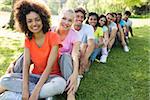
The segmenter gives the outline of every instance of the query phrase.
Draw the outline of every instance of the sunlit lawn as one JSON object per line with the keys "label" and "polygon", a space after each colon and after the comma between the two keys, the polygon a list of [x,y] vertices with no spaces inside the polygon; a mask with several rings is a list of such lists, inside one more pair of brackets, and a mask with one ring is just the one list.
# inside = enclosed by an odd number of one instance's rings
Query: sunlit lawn
{"label": "sunlit lawn", "polygon": [[[112,50],[108,58],[108,63],[106,64],[100,64],[95,62],[91,67],[90,72],[86,73],[81,83],[77,93],[77,100],[149,100],[150,86],[150,59],[149,61],[150,53],[150,33],[149,35],[150,30],[150,26],[146,26],[144,27],[134,28],[134,37],[130,38],[130,44],[129,42],[130,51],[129,53],[125,53],[119,44],[114,48]],[[11,38],[11,35],[13,36],[17,34],[13,33],[8,36],[0,36],[0,76],[4,73],[10,62],[18,56],[23,50],[22,46],[23,44],[23,36],[22,36],[15,38]],[[59,98],[59,100],[65,100],[60,98]]]}
{"label": "sunlit lawn", "polygon": [[149,31],[150,33],[150,27],[140,27],[134,29],[134,37],[130,39],[130,43],[129,44],[130,48],[130,52],[128,53],[123,52],[123,50],[118,46],[113,49],[109,55],[107,64],[104,64],[94,63],[91,68],[90,72],[86,74],[84,79],[82,81],[80,87],[78,91],[78,100],[148,100],[150,99],[149,95],[150,91],[150,44],[150,36]]}

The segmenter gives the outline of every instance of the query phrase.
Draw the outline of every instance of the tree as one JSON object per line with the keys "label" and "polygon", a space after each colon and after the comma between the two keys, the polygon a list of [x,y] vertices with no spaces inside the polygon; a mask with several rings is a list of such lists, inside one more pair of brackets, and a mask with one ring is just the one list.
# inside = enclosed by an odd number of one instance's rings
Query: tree
{"label": "tree", "polygon": [[77,7],[78,5],[77,0],[67,0],[66,4],[64,5],[68,8],[72,8],[73,9]]}

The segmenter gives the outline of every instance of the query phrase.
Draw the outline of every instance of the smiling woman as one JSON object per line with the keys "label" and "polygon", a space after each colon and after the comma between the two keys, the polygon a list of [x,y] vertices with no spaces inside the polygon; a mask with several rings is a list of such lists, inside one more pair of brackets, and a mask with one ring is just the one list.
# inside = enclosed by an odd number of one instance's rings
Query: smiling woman
{"label": "smiling woman", "polygon": [[[63,93],[64,90],[66,85],[66,81],[59,75],[61,75],[58,63],[59,52],[58,51],[61,46],[61,42],[59,37],[57,33],[49,31],[50,27],[49,21],[50,15],[49,10],[46,5],[40,2],[33,0],[22,0],[18,2],[17,2],[14,9],[15,13],[14,12],[15,18],[15,24],[19,26],[15,27],[21,31],[21,32],[25,33],[26,39],[25,37],[24,46],[23,75],[20,73],[5,74],[0,80],[0,93],[2,93],[5,95],[0,95],[0,99],[9,98],[13,99],[14,100],[22,100],[20,99],[27,100],[37,100],[40,98],[50,98],[55,95]],[[33,74],[29,73],[30,65],[34,63],[34,69],[33,67],[32,73]],[[4,92],[7,90],[9,92]],[[15,89],[18,88],[17,90]],[[12,93],[11,95],[9,94]]]}
{"label": "smiling woman", "polygon": [[66,86],[67,94],[67,100],[75,100],[75,95],[74,95],[76,91],[77,87],[78,70],[79,66],[79,57],[80,39],[79,34],[71,27],[74,21],[75,13],[73,10],[69,9],[63,9],[60,13],[60,17],[59,21],[58,26],[52,28],[52,31],[54,31],[58,33],[61,39],[61,42],[63,46],[60,50],[61,56],[59,62],[61,70],[61,72],[63,76],[66,80],[67,82],[67,88]]}

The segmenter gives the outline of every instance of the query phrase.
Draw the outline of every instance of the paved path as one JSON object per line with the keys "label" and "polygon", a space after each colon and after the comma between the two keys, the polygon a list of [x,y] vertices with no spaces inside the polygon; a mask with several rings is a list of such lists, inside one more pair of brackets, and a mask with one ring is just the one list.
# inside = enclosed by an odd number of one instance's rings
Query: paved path
{"label": "paved path", "polygon": [[146,25],[150,26],[150,18],[146,19],[141,19],[129,18],[131,19],[133,23],[133,27],[140,27]]}

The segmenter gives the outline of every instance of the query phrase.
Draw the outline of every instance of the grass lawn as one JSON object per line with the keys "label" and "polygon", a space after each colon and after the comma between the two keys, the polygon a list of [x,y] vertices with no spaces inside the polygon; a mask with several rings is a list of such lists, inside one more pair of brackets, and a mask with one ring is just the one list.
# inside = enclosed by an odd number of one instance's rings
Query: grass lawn
{"label": "grass lawn", "polygon": [[[108,63],[106,64],[102,64],[94,62],[94,63],[91,67],[90,71],[87,73],[85,75],[81,82],[80,86],[77,93],[77,100],[149,100],[150,88],[150,39],[150,33],[149,35],[150,30],[150,26],[143,26],[145,27],[140,27],[134,28],[134,37],[130,38],[130,44],[129,42],[130,51],[129,53],[125,53],[122,48],[118,45],[114,48],[111,51],[108,58]],[[23,52],[22,43],[23,45],[22,37],[20,38],[13,38],[4,36],[0,36],[0,76],[3,75],[10,62],[11,61],[15,58],[22,52]]]}

